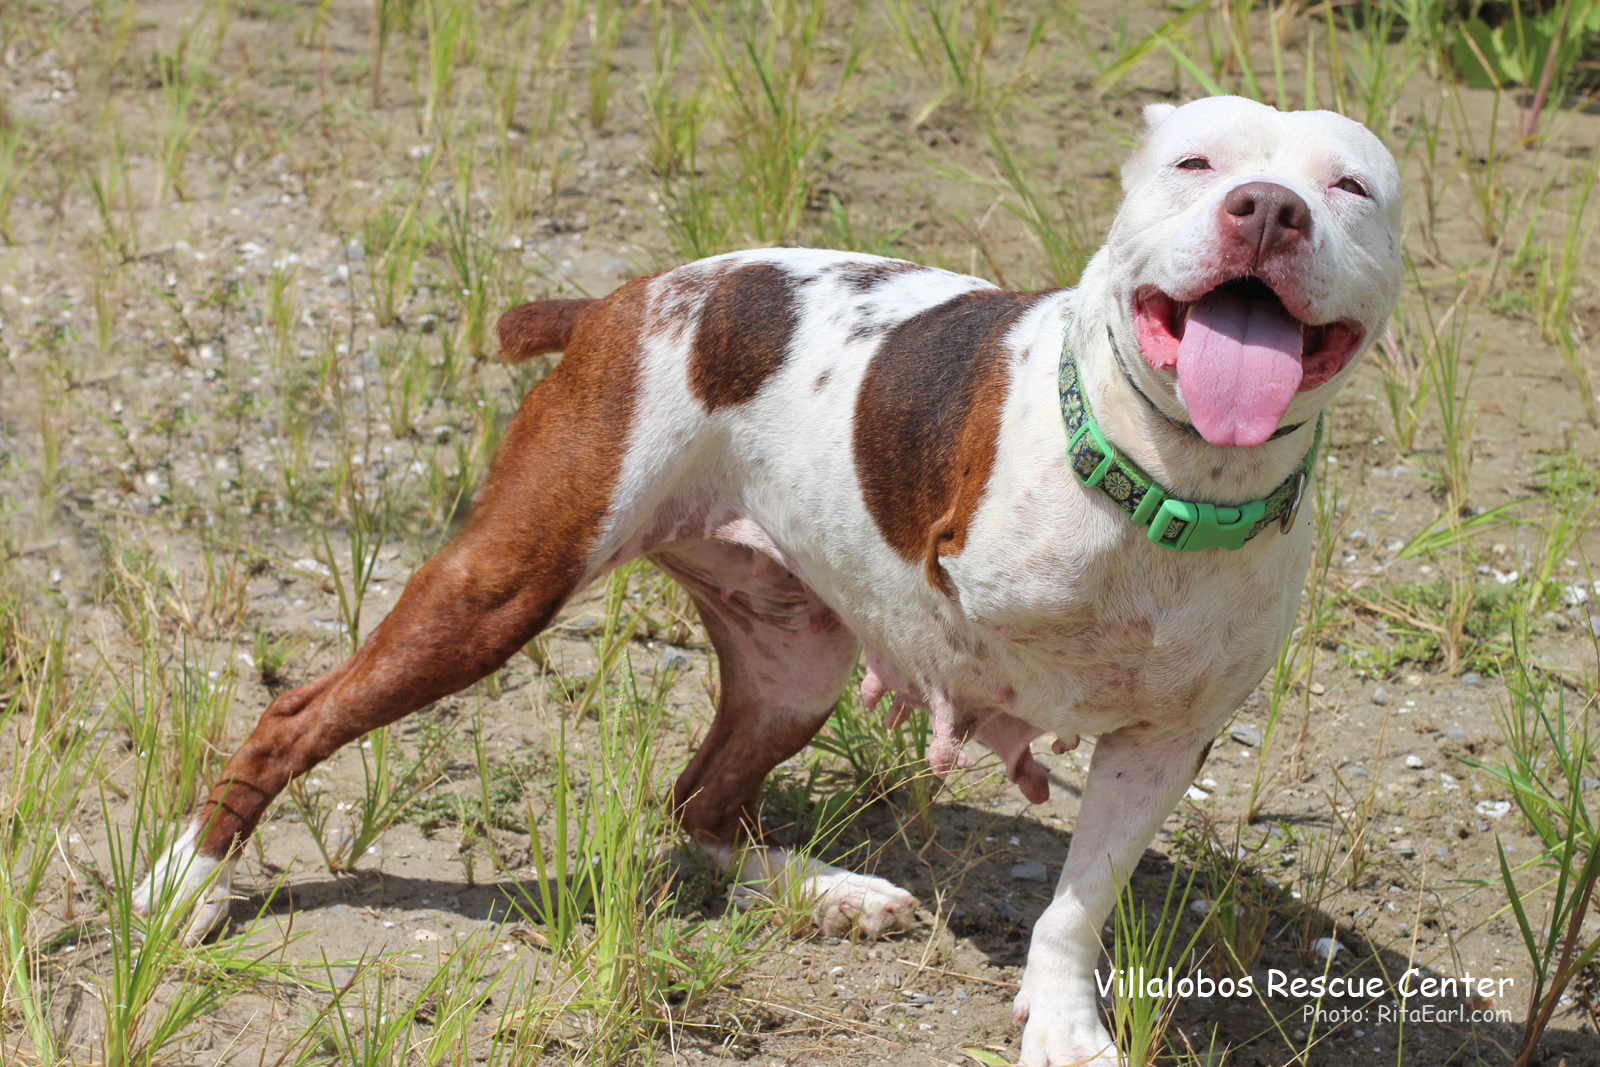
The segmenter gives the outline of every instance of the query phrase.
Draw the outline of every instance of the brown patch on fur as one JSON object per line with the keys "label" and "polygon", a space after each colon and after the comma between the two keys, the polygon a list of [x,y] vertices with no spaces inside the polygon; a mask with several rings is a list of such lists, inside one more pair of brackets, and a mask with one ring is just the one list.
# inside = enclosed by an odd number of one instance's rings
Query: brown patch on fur
{"label": "brown patch on fur", "polygon": [[720,407],[742,404],[755,397],[767,380],[780,370],[786,360],[797,317],[794,279],[784,270],[771,264],[758,263],[727,271],[716,278],[701,310],[689,362],[689,383],[694,394],[710,413]]}
{"label": "brown patch on fur", "polygon": [[542,354],[565,351],[583,317],[601,300],[545,300],[529,302],[505,311],[498,321],[497,332],[501,346],[496,358],[505,362],[520,362]]}
{"label": "brown patch on fur", "polygon": [[1214,738],[1212,741],[1208,741],[1200,751],[1196,759],[1195,765],[1190,776],[1192,778],[1198,775],[1203,767],[1215,742]]}
{"label": "brown patch on fur", "polygon": [[[497,669],[547,625],[590,568],[589,558],[619,479],[635,405],[648,279],[636,279],[600,301],[540,302],[512,311],[511,333],[534,346],[559,336],[567,355],[524,399],[508,428],[469,518],[460,532],[413,576],[399,601],[355,656],[323,677],[274,699],[252,733],[228,763],[200,813],[202,825],[210,821],[199,851],[218,859],[247,839],[266,808],[290,781],[357,737],[469,685]],[[547,313],[539,305],[576,305]]]}
{"label": "brown patch on fur", "polygon": [[843,285],[856,293],[864,294],[872,291],[896,276],[928,269],[918,264],[899,260],[884,260],[870,263],[849,263],[836,268],[835,273]]}
{"label": "brown patch on fur", "polygon": [[1011,356],[1002,342],[1017,318],[1036,302],[1054,292],[1023,293],[983,288],[961,295],[899,324],[887,335],[870,365],[858,393],[854,429],[855,464],[866,504],[884,538],[906,562],[921,562],[930,585],[949,596],[954,594],[939,560],[963,550],[967,529],[985,491],[995,456],[1001,411],[1006,395],[1005,373]]}

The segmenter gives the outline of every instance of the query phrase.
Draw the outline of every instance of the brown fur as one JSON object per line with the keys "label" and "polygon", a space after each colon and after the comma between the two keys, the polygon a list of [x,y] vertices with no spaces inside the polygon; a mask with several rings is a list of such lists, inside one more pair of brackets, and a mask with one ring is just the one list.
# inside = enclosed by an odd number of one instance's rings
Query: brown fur
{"label": "brown fur", "polygon": [[754,397],[766,381],[780,370],[787,358],[796,320],[795,283],[786,271],[772,264],[753,264],[718,275],[700,313],[688,368],[691,389],[709,413],[720,407],[745,403]]}
{"label": "brown fur", "polygon": [[292,780],[351,740],[469,685],[497,669],[546,625],[586,575],[592,549],[619,475],[635,404],[647,282],[640,278],[599,301],[541,301],[512,310],[500,322],[509,351],[528,354],[544,345],[566,349],[566,357],[526,398],[508,426],[499,450],[465,527],[415,574],[395,607],[353,658],[321,678],[277,697],[226,767],[199,816],[207,829],[200,851],[218,859],[250,835],[269,803]]}
{"label": "brown fur", "polygon": [[539,355],[565,351],[581,321],[602,300],[542,300],[522,304],[503,313],[496,326],[501,346],[496,358],[505,362],[521,362]]}
{"label": "brown fur", "polygon": [[969,525],[987,487],[996,452],[1008,357],[1001,341],[1021,313],[1050,292],[1024,294],[981,288],[927,310],[889,331],[869,367],[857,398],[854,435],[855,462],[866,505],[886,541],[908,562],[921,562],[931,585],[950,596],[951,590],[938,559],[961,552]]}

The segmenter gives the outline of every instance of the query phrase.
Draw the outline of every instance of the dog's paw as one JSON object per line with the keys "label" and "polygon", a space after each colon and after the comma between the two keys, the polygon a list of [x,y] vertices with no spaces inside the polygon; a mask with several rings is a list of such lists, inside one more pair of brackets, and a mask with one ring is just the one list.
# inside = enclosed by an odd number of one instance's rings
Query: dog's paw
{"label": "dog's paw", "polygon": [[192,825],[154,862],[145,880],[136,887],[131,895],[132,911],[145,919],[169,904],[181,907],[186,902],[191,902],[192,911],[181,928],[183,944],[190,946],[196,945],[227,921],[232,898],[231,883],[236,857],[220,860],[201,855],[196,848],[197,830]]}
{"label": "dog's paw", "polygon": [[1027,992],[1021,992],[1014,1002],[1014,1016],[1019,1023],[1025,1023],[1021,1049],[1020,1063],[1025,1067],[1118,1067],[1119,1059],[1115,1045],[1109,1035],[1095,1019],[1086,1027],[1083,1020],[1072,1018],[1070,1013],[1033,1010]]}
{"label": "dog's paw", "polygon": [[1114,1043],[1099,1021],[1093,998],[1074,998],[1070,994],[1042,995],[1031,989],[1025,975],[1024,986],[1013,1001],[1014,1019],[1024,1026],[1020,1060],[1023,1067],[1118,1067],[1119,1059]]}
{"label": "dog's paw", "polygon": [[916,922],[915,911],[919,902],[914,896],[883,878],[855,873],[839,868],[827,867],[807,879],[807,895],[815,898],[814,916],[818,926],[826,935],[844,937],[857,933],[871,939],[911,928]]}

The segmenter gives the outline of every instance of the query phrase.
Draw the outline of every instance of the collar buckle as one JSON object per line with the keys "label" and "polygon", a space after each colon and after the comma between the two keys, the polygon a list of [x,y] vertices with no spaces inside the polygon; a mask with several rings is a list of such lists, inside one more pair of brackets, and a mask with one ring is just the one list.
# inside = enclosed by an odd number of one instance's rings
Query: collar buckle
{"label": "collar buckle", "polygon": [[1196,551],[1216,547],[1232,551],[1242,548],[1250,534],[1265,515],[1265,501],[1257,500],[1235,507],[1218,506],[1207,503],[1192,503],[1169,498],[1163,501],[1149,527],[1147,537],[1155,544],[1181,551]]}

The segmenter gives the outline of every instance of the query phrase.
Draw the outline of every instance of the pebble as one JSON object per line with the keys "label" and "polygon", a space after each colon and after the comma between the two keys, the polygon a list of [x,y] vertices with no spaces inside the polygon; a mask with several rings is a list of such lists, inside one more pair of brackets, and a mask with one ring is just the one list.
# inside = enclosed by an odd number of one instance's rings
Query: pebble
{"label": "pebble", "polygon": [[1457,727],[1452,727],[1447,731],[1445,736],[1450,740],[1455,741],[1463,741],[1467,740],[1467,735],[1463,728]]}
{"label": "pebble", "polygon": [[413,935],[414,939],[419,942],[433,942],[439,940],[439,934],[431,930],[425,928],[416,930]]}
{"label": "pebble", "polygon": [[1424,761],[1419,757],[1415,755],[1407,755],[1404,761],[1406,767],[1414,769],[1420,769],[1425,766]]}
{"label": "pebble", "polygon": [[1263,739],[1263,733],[1260,727],[1249,723],[1235,722],[1229,728],[1229,734],[1234,740],[1247,747],[1256,748],[1261,746]]}
{"label": "pebble", "polygon": [[660,663],[661,669],[665,670],[672,669],[688,669],[692,663],[691,657],[686,651],[678,647],[669,645],[664,648]]}
{"label": "pebble", "polygon": [[1046,864],[1040,861],[1034,860],[1015,864],[1011,870],[1011,878],[1021,880],[1045,881],[1046,877]]}
{"label": "pebble", "polygon": [[1481,800],[1474,806],[1477,813],[1496,819],[1499,819],[1508,814],[1512,806],[1509,801]]}
{"label": "pebble", "polygon": [[1339,952],[1345,949],[1341,942],[1331,938],[1324,937],[1316,940],[1312,947],[1315,954],[1330,961],[1336,958]]}
{"label": "pebble", "polygon": [[1478,685],[1482,683],[1482,676],[1476,672],[1468,672],[1462,676],[1461,683],[1465,685]]}
{"label": "pebble", "polygon": [[1203,802],[1209,799],[1209,794],[1205,792],[1196,786],[1191,785],[1186,792],[1186,798],[1192,801],[1199,802]]}
{"label": "pebble", "polygon": [[1581,791],[1590,792],[1600,790],[1600,779],[1584,776],[1579,779]]}
{"label": "pebble", "polygon": [[1369,776],[1367,771],[1362,767],[1358,765],[1351,768],[1349,773],[1354,777],[1361,778],[1365,778]]}
{"label": "pebble", "polygon": [[1319,696],[1326,694],[1326,688],[1321,682],[1312,682],[1309,687],[1311,694]]}
{"label": "pebble", "polygon": [[1382,685],[1375,687],[1371,697],[1372,704],[1387,706],[1391,701],[1391,697],[1388,691]]}

